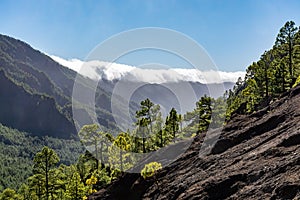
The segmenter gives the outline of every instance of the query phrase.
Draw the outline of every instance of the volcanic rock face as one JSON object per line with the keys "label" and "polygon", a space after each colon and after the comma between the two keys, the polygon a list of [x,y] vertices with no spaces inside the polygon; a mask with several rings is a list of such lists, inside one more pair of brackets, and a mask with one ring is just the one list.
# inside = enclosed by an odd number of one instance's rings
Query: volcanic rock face
{"label": "volcanic rock face", "polygon": [[125,174],[119,179],[113,182],[112,184],[89,197],[91,199],[208,199],[300,199],[300,87],[296,87],[289,92],[285,94],[278,100],[272,103],[266,108],[248,116],[235,115],[223,129],[220,138],[211,151],[210,155],[199,157],[199,151],[203,141],[203,136],[196,137],[188,150],[178,159],[170,165],[164,168],[157,173],[158,186],[151,180],[144,181],[139,174]]}

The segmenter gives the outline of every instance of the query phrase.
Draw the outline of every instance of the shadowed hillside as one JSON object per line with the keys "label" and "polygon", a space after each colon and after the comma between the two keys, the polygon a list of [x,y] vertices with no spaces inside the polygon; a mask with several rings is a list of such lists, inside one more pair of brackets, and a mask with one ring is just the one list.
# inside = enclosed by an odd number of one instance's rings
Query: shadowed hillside
{"label": "shadowed hillside", "polygon": [[4,94],[5,98],[0,98],[0,108],[1,112],[0,119],[1,123],[5,124],[18,129],[27,131],[35,134],[42,135],[51,135],[57,137],[70,138],[72,133],[76,132],[75,128],[71,121],[70,122],[62,112],[57,108],[55,100],[51,97],[40,94],[33,94],[28,92],[21,86],[16,85],[11,79],[6,76],[4,72],[0,70],[0,94]]}
{"label": "shadowed hillside", "polygon": [[[39,135],[46,135],[58,137],[68,138],[72,135],[76,135],[75,125],[72,118],[72,110],[71,105],[73,86],[77,75],[77,87],[84,91],[83,96],[93,93],[92,80],[79,75],[75,72],[59,64],[46,55],[32,48],[27,44],[19,40],[4,35],[0,35],[0,79],[1,83],[0,96],[0,105],[1,111],[0,122],[8,126]],[[110,94],[98,87],[96,95],[97,99],[96,111],[98,115],[98,119],[100,124],[107,128],[114,128],[113,123],[109,123],[112,119],[110,109],[107,105],[110,100]],[[87,115],[88,110],[77,101],[78,106],[77,110],[83,115]],[[80,102],[84,104],[90,102]],[[91,123],[90,120],[85,123]]]}

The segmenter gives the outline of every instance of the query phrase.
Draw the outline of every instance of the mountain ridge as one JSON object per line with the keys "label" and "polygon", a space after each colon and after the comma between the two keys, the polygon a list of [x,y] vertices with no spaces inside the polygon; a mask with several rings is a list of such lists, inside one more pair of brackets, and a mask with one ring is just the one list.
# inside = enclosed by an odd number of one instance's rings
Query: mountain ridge
{"label": "mountain ridge", "polygon": [[[35,121],[47,125],[46,128],[51,126],[47,124],[49,119],[43,116],[39,117],[42,114],[46,116],[46,113],[39,112],[38,107],[32,105],[30,110],[23,110],[31,115],[35,115],[34,120],[27,123],[17,123],[21,118],[17,112],[6,112],[6,116],[2,115],[0,119],[0,123],[8,126],[39,135],[53,135],[57,137],[77,137],[75,127],[79,128],[83,125],[94,122],[91,117],[93,111],[89,99],[83,97],[95,95],[96,110],[97,120],[104,129],[118,129],[115,123],[115,119],[121,116],[112,114],[111,101],[112,95],[116,82],[102,80],[98,83],[96,88],[93,80],[83,76],[72,70],[59,64],[47,55],[33,48],[28,44],[22,41],[0,34],[0,68],[5,75],[2,74],[2,80],[7,79],[6,81],[16,85],[15,89],[23,92],[24,109],[26,107],[26,103],[30,102],[30,96],[36,93],[36,97],[49,99],[48,104],[48,108],[64,118],[60,121],[65,125],[55,124],[48,130],[38,125],[39,128],[34,127]],[[158,84],[146,84],[149,86],[147,90],[138,90],[135,97],[132,97],[129,107],[132,116],[138,108],[139,103],[146,98],[164,100],[154,103],[162,103],[166,108],[166,113],[173,107],[184,112],[192,110],[197,99],[205,93],[209,92],[206,85],[192,82],[183,82],[181,83],[165,83],[172,88],[182,88],[182,86],[187,84],[193,89],[196,94],[195,101],[191,102],[182,110],[177,102],[171,104],[168,102],[173,102],[174,95],[170,95],[175,91],[168,91],[168,95],[162,91],[162,86]],[[1,93],[2,96],[1,101],[3,108],[7,105],[12,108],[22,105],[21,101],[17,102],[11,95],[8,99],[7,94]],[[73,86],[76,80],[76,87],[80,89],[82,98],[72,102]],[[128,107],[123,96],[116,94],[117,98],[117,105],[120,109]],[[223,84],[216,84],[214,88],[219,97],[224,91]],[[84,118],[82,121],[77,119],[73,120],[74,111],[80,118]],[[224,83],[228,90],[233,84]],[[128,88],[136,83],[127,82]],[[51,103],[50,98],[53,98],[54,103]],[[166,95],[162,99],[160,95]],[[65,128],[54,128],[57,127],[69,127]],[[176,95],[187,96],[180,94],[174,94]],[[186,91],[183,89],[176,91]],[[19,90],[18,87],[25,89]]]}
{"label": "mountain ridge", "polygon": [[[48,56],[33,48],[24,42],[5,35],[0,35],[0,70],[3,71],[1,78],[5,82],[10,84],[15,89],[25,95],[22,100],[18,102],[14,100],[13,96],[8,97],[7,93],[1,93],[1,105],[4,109],[7,105],[11,108],[18,107],[23,104],[24,112],[32,116],[47,127],[51,126],[47,117],[46,110],[42,111],[38,109],[37,105],[32,105],[30,110],[26,110],[26,103],[29,103],[32,95],[34,95],[49,99],[53,98],[54,103],[48,102],[49,112],[53,112],[62,114],[63,118],[58,118],[61,124],[53,124],[52,128],[48,130],[39,125],[34,126],[35,120],[26,122],[29,124],[21,123],[17,126],[15,121],[22,120],[17,112],[6,112],[6,116],[2,115],[0,121],[5,125],[38,135],[46,135],[65,138],[70,137],[77,137],[77,132],[75,128],[76,122],[73,121],[72,105],[72,98],[73,86],[76,78],[77,86],[88,94],[93,92],[93,81],[78,74],[74,71],[63,66],[53,60]],[[107,112],[105,107],[101,107],[102,104],[98,104],[96,110],[101,118],[99,121],[101,125],[106,126],[108,124],[106,118],[111,119],[111,113]],[[73,108],[84,113],[88,112],[83,103],[77,102],[78,107]],[[97,88],[97,95],[103,95],[110,99],[110,94],[100,88]],[[4,90],[9,88],[1,88]],[[9,90],[7,92],[14,92]]]}

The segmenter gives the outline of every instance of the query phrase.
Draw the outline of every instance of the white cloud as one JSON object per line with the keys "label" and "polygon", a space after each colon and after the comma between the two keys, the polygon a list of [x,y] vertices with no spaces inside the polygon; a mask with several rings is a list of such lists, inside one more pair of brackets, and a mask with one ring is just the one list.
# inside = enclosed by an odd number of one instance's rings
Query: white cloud
{"label": "white cloud", "polygon": [[73,70],[77,72],[79,72],[80,69],[84,62],[78,59],[74,59],[66,60],[57,56],[53,55],[49,55],[51,58],[60,64]]}
{"label": "white cloud", "polygon": [[140,68],[123,64],[103,62],[104,61],[89,61],[85,62],[78,59],[74,59],[66,60],[57,56],[49,56],[54,60],[62,65],[67,67],[79,73],[92,79],[98,79],[98,78],[110,80],[117,80],[122,79],[134,81],[141,81],[151,83],[163,83],[167,82],[190,81],[204,83],[214,83],[231,82],[235,82],[240,77],[244,77],[245,73],[240,71],[234,72],[212,71],[214,70],[206,71],[202,71],[195,69],[181,69],[177,68],[169,69],[148,69]]}

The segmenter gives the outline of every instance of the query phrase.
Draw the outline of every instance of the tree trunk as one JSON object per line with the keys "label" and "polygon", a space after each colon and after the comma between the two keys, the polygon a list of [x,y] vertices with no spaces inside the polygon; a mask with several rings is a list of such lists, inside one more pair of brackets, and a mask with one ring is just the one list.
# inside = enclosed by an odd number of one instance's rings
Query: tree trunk
{"label": "tree trunk", "polygon": [[123,158],[122,160],[123,154],[122,149],[120,149],[120,166],[121,164],[120,169],[121,167],[121,172],[123,172]]}
{"label": "tree trunk", "polygon": [[145,139],[144,134],[142,140],[143,149],[143,153],[146,153],[145,143]]}
{"label": "tree trunk", "polygon": [[285,86],[284,73],[282,75],[282,92],[286,91],[285,90]]}
{"label": "tree trunk", "polygon": [[78,192],[78,183],[76,179],[76,185],[75,186],[76,188],[75,193],[76,199],[79,199]]}
{"label": "tree trunk", "polygon": [[161,129],[160,131],[160,138],[161,142],[160,143],[160,147],[163,147],[163,134],[162,136],[163,133]]}
{"label": "tree trunk", "polygon": [[289,35],[290,40],[289,38],[289,66],[290,78],[293,79],[293,75],[292,60],[292,50],[293,52],[292,42],[290,37]]}
{"label": "tree trunk", "polygon": [[[100,144],[100,156],[101,166],[104,164],[103,157],[103,152],[102,154],[103,150],[103,141],[101,141]],[[101,168],[102,168],[103,167],[101,167]]]}
{"label": "tree trunk", "polygon": [[48,158],[48,154],[46,154],[46,158],[45,163],[46,167],[45,165],[45,171],[46,185],[46,199],[48,200],[49,198],[49,181],[48,178],[49,180],[48,173],[49,169],[48,168],[48,162],[49,164]]}
{"label": "tree trunk", "polygon": [[99,162],[98,151],[97,142],[95,139],[95,147],[96,161],[96,168],[98,171],[99,167]]}
{"label": "tree trunk", "polygon": [[267,68],[265,68],[265,75],[266,89],[265,93],[267,100],[269,96],[268,90],[269,92],[269,81],[267,71],[268,73]]}
{"label": "tree trunk", "polygon": [[175,122],[174,121],[172,122],[173,128],[172,126],[173,131],[173,135],[174,143],[175,143],[176,132],[175,127]]}

